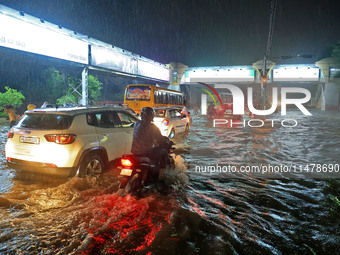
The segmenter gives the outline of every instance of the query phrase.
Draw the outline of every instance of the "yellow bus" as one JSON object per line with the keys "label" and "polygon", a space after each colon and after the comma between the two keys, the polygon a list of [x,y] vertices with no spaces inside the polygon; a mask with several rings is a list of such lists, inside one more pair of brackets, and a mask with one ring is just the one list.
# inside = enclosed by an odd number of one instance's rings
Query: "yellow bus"
{"label": "yellow bus", "polygon": [[184,106],[184,98],[183,93],[173,90],[163,88],[151,85],[137,84],[127,85],[124,96],[124,105],[133,109],[136,113],[140,113],[142,108],[147,106],[152,107],[180,106]]}

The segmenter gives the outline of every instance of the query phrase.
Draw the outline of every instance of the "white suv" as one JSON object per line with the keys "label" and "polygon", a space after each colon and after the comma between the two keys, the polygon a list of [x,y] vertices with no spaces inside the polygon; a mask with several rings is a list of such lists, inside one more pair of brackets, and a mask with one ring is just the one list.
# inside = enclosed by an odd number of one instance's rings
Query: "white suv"
{"label": "white suv", "polygon": [[79,107],[75,108],[53,108],[37,109],[26,111],[24,116],[20,120],[8,133],[8,137],[5,149],[8,166],[14,169],[18,169],[33,172],[49,174],[54,174],[66,177],[74,176],[77,172],[80,177],[97,174],[101,173],[108,165],[112,161],[120,157],[124,154],[130,153],[132,143],[133,131],[133,125],[138,119],[123,108],[111,107]]}
{"label": "white suv", "polygon": [[167,136],[170,138],[174,138],[177,134],[185,132],[189,130],[189,124],[190,126],[189,120],[185,117],[187,116],[182,116],[181,111],[173,107],[157,107],[152,109],[156,110],[155,111],[154,123],[160,130],[162,134],[162,135]]}

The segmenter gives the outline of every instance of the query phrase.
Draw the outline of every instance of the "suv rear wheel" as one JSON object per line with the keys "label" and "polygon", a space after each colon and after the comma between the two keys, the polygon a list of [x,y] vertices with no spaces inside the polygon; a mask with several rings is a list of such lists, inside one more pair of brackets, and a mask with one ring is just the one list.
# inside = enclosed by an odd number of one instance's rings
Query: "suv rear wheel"
{"label": "suv rear wheel", "polygon": [[98,154],[92,154],[85,157],[81,164],[79,172],[79,177],[83,178],[89,176],[95,176],[100,174],[103,172],[104,166],[103,160],[101,158]]}

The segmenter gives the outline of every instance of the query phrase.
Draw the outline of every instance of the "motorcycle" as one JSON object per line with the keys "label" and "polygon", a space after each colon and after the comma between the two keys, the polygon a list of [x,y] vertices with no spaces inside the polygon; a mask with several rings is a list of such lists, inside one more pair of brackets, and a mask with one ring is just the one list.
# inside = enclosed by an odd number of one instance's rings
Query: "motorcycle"
{"label": "motorcycle", "polygon": [[[119,164],[121,180],[119,189],[125,189],[126,192],[138,196],[141,194],[143,187],[151,183],[159,180],[160,164],[159,160],[156,161],[144,156],[137,156],[132,154],[130,155],[124,155],[120,160],[120,164]],[[174,169],[175,164],[174,159],[171,154],[175,148],[172,146],[175,144],[166,137],[165,136],[163,140],[158,146],[159,149],[165,149],[167,153],[166,162],[167,167],[170,167],[170,169]]]}

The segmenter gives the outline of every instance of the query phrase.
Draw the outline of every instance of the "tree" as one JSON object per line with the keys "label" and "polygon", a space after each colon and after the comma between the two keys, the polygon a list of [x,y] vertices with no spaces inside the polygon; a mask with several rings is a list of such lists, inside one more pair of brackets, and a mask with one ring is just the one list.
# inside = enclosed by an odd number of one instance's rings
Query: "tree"
{"label": "tree", "polygon": [[89,75],[88,78],[88,83],[89,101],[91,101],[93,103],[97,102],[101,96],[102,85],[103,85],[99,80],[98,82],[98,78],[92,75]]}
{"label": "tree", "polygon": [[25,101],[25,96],[20,92],[19,92],[15,89],[9,88],[11,87],[6,86],[5,88],[6,92],[2,93],[0,93],[0,104],[1,116],[6,116],[6,115],[3,111],[5,105],[12,105],[15,107],[22,105],[23,101],[24,99]]}
{"label": "tree", "polygon": [[[337,62],[340,67],[340,42],[339,40],[333,48],[332,53],[332,57],[334,57],[337,61]],[[338,73],[335,73],[334,78],[340,78],[340,72],[336,72]]]}
{"label": "tree", "polygon": [[59,71],[54,68],[50,68],[46,69],[41,72],[41,76],[44,83],[45,87],[44,91],[47,91],[47,94],[44,96],[47,97],[43,100],[53,104],[57,102],[57,98],[61,97],[63,93],[64,82],[62,78],[62,76],[59,72]]}
{"label": "tree", "polygon": [[333,48],[332,53],[332,57],[336,58],[338,63],[340,64],[340,41],[338,41]]}
{"label": "tree", "polygon": [[[65,95],[57,99],[57,104],[62,105],[70,105],[68,104],[76,105],[78,104],[82,96],[82,90],[81,81],[76,82],[74,78],[70,78],[68,79],[69,83],[69,87]],[[88,99],[91,104],[95,104],[99,99],[101,95],[102,85],[102,84],[98,79],[98,78],[92,75],[88,75]]]}
{"label": "tree", "polygon": [[328,58],[332,56],[333,46],[328,46],[326,47],[322,50],[322,51],[318,60],[325,59],[323,58]]}

